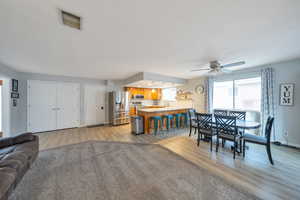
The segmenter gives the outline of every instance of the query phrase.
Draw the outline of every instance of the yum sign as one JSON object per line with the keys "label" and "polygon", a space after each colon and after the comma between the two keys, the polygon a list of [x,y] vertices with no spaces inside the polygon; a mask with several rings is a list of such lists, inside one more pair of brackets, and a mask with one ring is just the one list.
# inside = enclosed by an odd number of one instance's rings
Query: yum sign
{"label": "yum sign", "polygon": [[294,104],[294,84],[280,84],[280,105],[285,106],[293,106]]}

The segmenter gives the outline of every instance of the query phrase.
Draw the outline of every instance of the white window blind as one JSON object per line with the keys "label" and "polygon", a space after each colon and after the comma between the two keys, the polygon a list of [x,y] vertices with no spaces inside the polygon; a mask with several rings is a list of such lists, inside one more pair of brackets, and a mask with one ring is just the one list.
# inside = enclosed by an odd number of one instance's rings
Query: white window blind
{"label": "white window blind", "polygon": [[170,101],[174,101],[176,100],[176,96],[177,90],[176,88],[166,88],[162,89],[162,99],[165,100]]}
{"label": "white window blind", "polygon": [[215,81],[213,91],[213,109],[219,108],[224,109],[232,109],[247,110],[260,111],[261,97],[261,77],[257,77],[253,78],[225,81]]}

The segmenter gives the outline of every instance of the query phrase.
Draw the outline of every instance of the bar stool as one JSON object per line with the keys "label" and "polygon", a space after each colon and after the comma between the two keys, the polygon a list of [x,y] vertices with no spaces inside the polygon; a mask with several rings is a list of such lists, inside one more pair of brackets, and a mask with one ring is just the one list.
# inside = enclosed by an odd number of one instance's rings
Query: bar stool
{"label": "bar stool", "polygon": [[182,115],[181,113],[176,113],[178,114],[174,114],[176,124],[176,128],[180,128],[181,121]]}
{"label": "bar stool", "polygon": [[188,121],[189,119],[187,111],[186,113],[181,113],[182,116],[184,121],[184,127],[188,126]]}
{"label": "bar stool", "polygon": [[150,118],[150,122],[149,120],[150,124],[150,128],[153,120],[154,122],[154,130],[155,132],[154,131],[155,135],[156,135],[159,128],[159,122],[160,124],[161,128],[163,123],[162,122],[162,117],[160,116],[153,116],[151,117]]}
{"label": "bar stool", "polygon": [[[171,123],[174,117],[173,115],[164,115],[162,118],[163,122],[166,128],[168,131],[171,127]],[[164,123],[165,122],[166,120],[166,123]]]}

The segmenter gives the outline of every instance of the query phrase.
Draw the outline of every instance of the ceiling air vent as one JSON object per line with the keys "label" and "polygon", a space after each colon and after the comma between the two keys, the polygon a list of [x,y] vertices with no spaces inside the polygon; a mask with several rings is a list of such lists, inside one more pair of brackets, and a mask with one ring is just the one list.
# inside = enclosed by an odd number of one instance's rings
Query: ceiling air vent
{"label": "ceiling air vent", "polygon": [[63,24],[73,28],[78,29],[80,30],[81,28],[81,19],[80,17],[75,15],[62,10],[61,12]]}

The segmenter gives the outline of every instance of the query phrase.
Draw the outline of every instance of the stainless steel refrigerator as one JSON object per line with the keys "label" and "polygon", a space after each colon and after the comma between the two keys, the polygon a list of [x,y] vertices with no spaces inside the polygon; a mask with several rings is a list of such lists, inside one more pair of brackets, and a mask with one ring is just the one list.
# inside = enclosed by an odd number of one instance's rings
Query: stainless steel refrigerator
{"label": "stainless steel refrigerator", "polygon": [[129,104],[129,93],[127,92],[116,91],[118,92],[113,91],[115,92],[109,92],[109,116],[110,122],[112,125],[116,125],[127,124],[130,122],[130,117],[129,113],[130,109]]}

